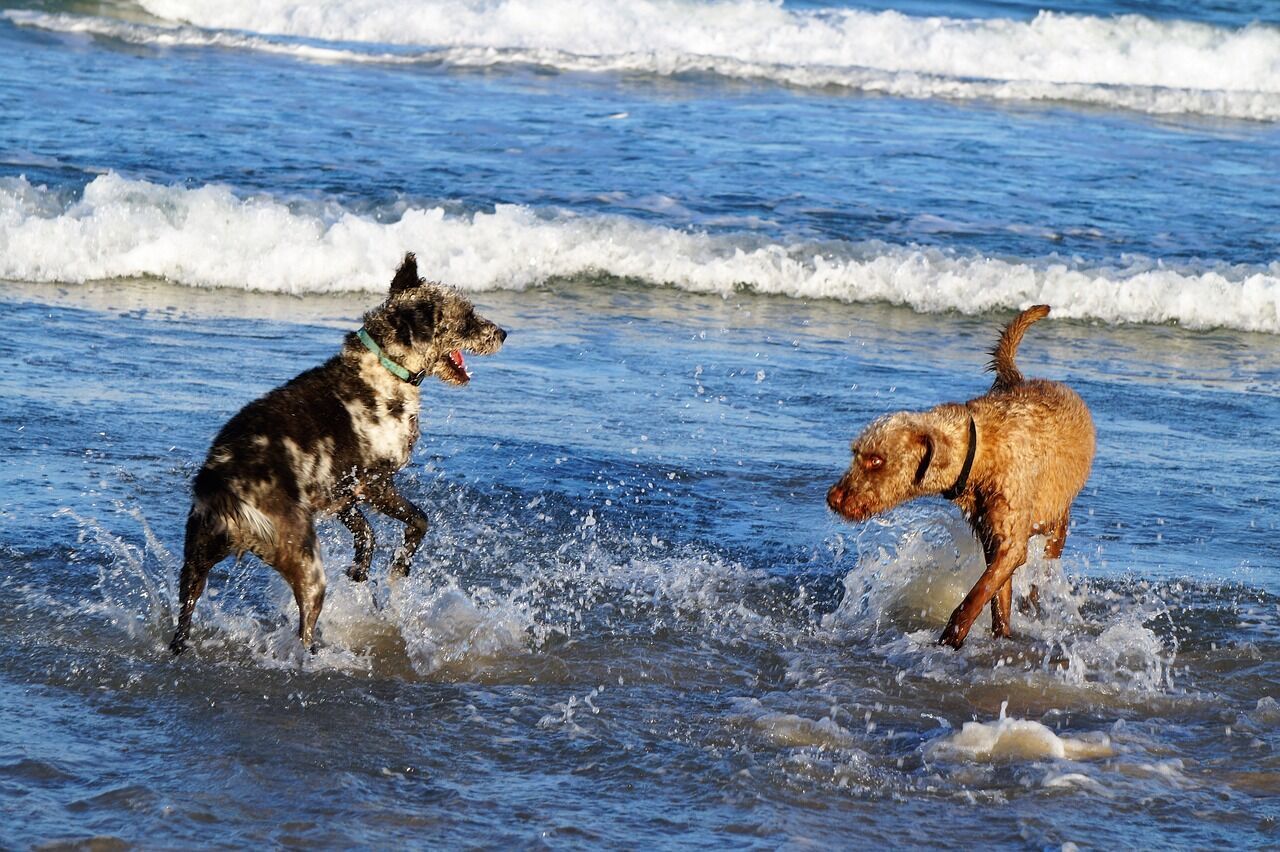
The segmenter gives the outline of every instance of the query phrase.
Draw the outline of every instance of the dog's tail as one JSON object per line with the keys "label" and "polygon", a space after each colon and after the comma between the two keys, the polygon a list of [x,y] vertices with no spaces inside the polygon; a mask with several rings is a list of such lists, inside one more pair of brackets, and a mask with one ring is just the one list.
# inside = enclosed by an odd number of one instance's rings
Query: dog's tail
{"label": "dog's tail", "polygon": [[230,534],[234,543],[243,542],[246,537],[263,545],[273,545],[276,540],[276,531],[273,523],[261,510],[236,494],[220,471],[207,465],[197,473],[194,485],[195,502],[192,512],[208,516],[214,523],[214,529]]}
{"label": "dog's tail", "polygon": [[995,372],[996,376],[992,389],[996,390],[1013,388],[1022,383],[1023,377],[1015,362],[1016,351],[1027,328],[1050,313],[1050,307],[1046,305],[1036,305],[1025,310],[1006,326],[996,346],[992,352],[992,359],[988,366],[989,371]]}

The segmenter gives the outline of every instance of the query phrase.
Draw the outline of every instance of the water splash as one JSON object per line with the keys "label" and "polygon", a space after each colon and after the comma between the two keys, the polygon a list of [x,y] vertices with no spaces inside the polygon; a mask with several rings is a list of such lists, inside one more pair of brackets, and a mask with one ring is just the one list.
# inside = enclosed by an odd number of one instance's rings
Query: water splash
{"label": "water splash", "polygon": [[984,569],[983,555],[967,524],[952,513],[939,515],[928,509],[911,509],[894,515],[889,527],[866,543],[858,542],[857,562],[844,578],[845,596],[837,609],[822,618],[821,627],[833,641],[859,640],[876,644],[877,650],[901,669],[920,676],[953,680],[984,678],[1000,680],[1034,678],[1092,693],[1161,693],[1172,690],[1176,640],[1156,633],[1155,624],[1171,620],[1167,605],[1149,584],[1137,583],[1114,588],[1070,577],[1067,571],[1080,566],[1070,558],[1050,561],[1043,556],[1043,538],[1033,539],[1027,564],[1014,575],[1014,602],[1029,600],[1032,584],[1038,588],[1039,609],[1013,612],[1014,641],[994,640],[989,635],[990,615],[984,610],[960,653],[936,647],[937,634]]}
{"label": "water splash", "polygon": [[[757,584],[769,585],[763,574],[714,555],[701,556],[603,529],[592,511],[573,510],[549,529],[533,530],[516,518],[478,514],[433,535],[409,578],[395,581],[379,576],[364,584],[352,583],[332,566],[345,564],[349,555],[334,529],[321,532],[322,549],[330,577],[314,655],[303,649],[297,639],[297,611],[289,588],[271,569],[248,557],[216,570],[197,608],[190,652],[210,659],[249,659],[266,668],[378,672],[406,678],[470,679],[541,648],[553,638],[567,639],[584,628],[626,634],[695,629],[702,637],[733,644],[781,630],[772,619],[751,609],[743,600]],[[179,561],[160,543],[140,509],[120,504],[110,524],[64,509],[80,528],[80,540],[95,545],[96,599],[85,607],[148,653],[164,654],[176,620]],[[128,522],[141,544],[112,529],[117,519]],[[460,553],[473,554],[469,564]]]}
{"label": "water splash", "polygon": [[1006,713],[1008,702],[1002,702],[998,719],[990,723],[966,722],[957,733],[931,741],[923,749],[928,760],[993,761],[1061,759],[1066,760],[1086,760],[1115,756],[1109,736],[1100,732],[1074,736],[1060,736],[1042,723],[1026,719],[1009,718]]}

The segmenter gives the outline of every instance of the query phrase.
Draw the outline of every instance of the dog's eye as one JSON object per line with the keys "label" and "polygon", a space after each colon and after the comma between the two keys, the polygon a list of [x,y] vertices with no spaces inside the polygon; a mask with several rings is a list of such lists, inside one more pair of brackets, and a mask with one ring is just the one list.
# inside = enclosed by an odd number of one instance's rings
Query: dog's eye
{"label": "dog's eye", "polygon": [[862,469],[866,471],[873,471],[882,468],[884,463],[884,458],[876,454],[859,454],[859,464]]}

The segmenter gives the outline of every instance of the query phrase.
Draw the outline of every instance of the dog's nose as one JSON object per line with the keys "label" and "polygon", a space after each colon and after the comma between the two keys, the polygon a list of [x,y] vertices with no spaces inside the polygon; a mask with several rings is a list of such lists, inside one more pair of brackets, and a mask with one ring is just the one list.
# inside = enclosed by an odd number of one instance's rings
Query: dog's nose
{"label": "dog's nose", "polygon": [[835,512],[840,513],[842,505],[846,495],[845,490],[843,487],[843,482],[838,482],[829,489],[827,496],[827,503],[830,509]]}
{"label": "dog's nose", "polygon": [[498,328],[498,338],[500,342],[504,342],[507,336],[507,332],[502,328]]}

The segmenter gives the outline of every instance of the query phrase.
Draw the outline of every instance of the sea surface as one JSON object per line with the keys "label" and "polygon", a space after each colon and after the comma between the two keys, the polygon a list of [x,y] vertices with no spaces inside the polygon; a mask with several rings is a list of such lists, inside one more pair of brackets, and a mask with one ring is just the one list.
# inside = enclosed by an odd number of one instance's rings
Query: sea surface
{"label": "sea surface", "polygon": [[[797,848],[1276,848],[1280,830],[1280,7],[1260,0],[763,2],[759,0],[148,0],[0,3],[0,840],[0,848]],[[218,428],[246,402],[332,354],[411,249],[427,275],[462,289],[511,334],[500,354],[474,358],[468,387],[425,386],[421,440],[398,482],[433,522],[408,581],[386,579],[399,528],[382,518],[371,583],[349,583],[350,537],[333,519],[319,524],[330,584],[314,656],[300,648],[291,593],[252,557],[215,568],[186,656],[168,654],[190,481]],[[994,335],[1017,310],[1042,301],[1054,314],[1028,332],[1019,357],[1024,373],[1068,381],[1092,407],[1100,442],[1062,560],[1033,557],[1016,581],[1041,587],[1042,613],[1014,616],[1014,640],[990,640],[983,620],[958,654],[933,641],[983,565],[955,507],[926,499],[860,525],[830,515],[823,496],[848,463],[848,443],[876,415],[980,395]]]}

